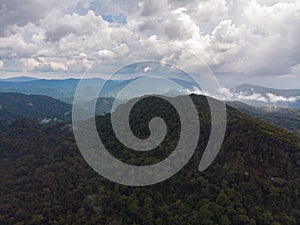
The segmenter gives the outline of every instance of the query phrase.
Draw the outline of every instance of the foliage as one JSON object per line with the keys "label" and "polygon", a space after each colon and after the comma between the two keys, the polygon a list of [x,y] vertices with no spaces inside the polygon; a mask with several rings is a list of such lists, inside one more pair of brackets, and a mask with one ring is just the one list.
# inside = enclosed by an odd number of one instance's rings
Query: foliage
{"label": "foliage", "polygon": [[71,121],[71,105],[64,103],[50,97],[38,95],[25,95],[17,93],[0,93],[0,125],[8,124],[16,120],[25,118],[34,120],[38,122],[47,123],[51,123],[67,121]]}
{"label": "foliage", "polygon": [[[29,120],[20,120],[0,129],[0,174],[1,178],[0,193],[0,224],[122,224],[251,224],[300,224],[300,138],[275,127],[247,116],[228,106],[228,127],[224,144],[213,165],[206,171],[201,173],[197,170],[200,159],[209,135],[210,126],[208,105],[204,97],[192,95],[192,98],[198,107],[201,124],[201,134],[199,144],[191,161],[177,174],[168,180],[151,186],[141,187],[129,187],[113,183],[101,177],[89,167],[80,154],[68,124],[60,124],[50,127],[45,127]],[[178,141],[180,128],[176,112],[169,105],[163,104],[156,97],[135,106],[131,116],[131,126],[137,136],[144,138],[150,133],[146,128],[150,117],[147,113],[141,118],[141,111],[152,113],[162,116],[169,124],[167,137],[160,147],[151,153],[138,154],[125,148],[117,141],[112,132],[110,122],[110,114],[97,118],[100,136],[112,153],[121,160],[139,165],[148,164],[167,156]]]}
{"label": "foliage", "polygon": [[300,135],[300,109],[298,108],[291,108],[269,107],[256,107],[252,106],[239,102],[228,102],[229,105],[251,116],[266,122],[277,126],[286,129],[286,130],[294,133]]}

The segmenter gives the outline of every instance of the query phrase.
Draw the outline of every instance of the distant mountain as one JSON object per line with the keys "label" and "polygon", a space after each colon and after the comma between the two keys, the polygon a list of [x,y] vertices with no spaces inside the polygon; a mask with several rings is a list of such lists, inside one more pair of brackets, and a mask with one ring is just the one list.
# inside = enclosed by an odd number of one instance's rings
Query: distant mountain
{"label": "distant mountain", "polygon": [[114,98],[98,98],[96,105],[96,110],[95,108],[96,112],[95,111],[96,115],[104,115],[111,112],[113,106],[114,100]]}
{"label": "distant mountain", "polygon": [[195,83],[191,81],[181,80],[182,79],[168,78],[172,81],[179,85],[179,86],[188,90],[195,90],[193,89],[197,88],[197,84],[195,84]]}
{"label": "distant mountain", "polygon": [[52,124],[58,122],[67,121],[71,121],[71,105],[62,102],[58,100],[54,99],[50,97],[38,95],[27,95],[16,93],[0,93],[0,124],[7,124],[17,120],[25,118],[34,120],[40,123],[47,124]]}
{"label": "distant mountain", "polygon": [[230,89],[231,94],[233,95],[232,98],[234,100],[245,102],[245,103],[257,106],[276,106],[285,107],[300,108],[300,89],[278,89],[263,87],[255,85],[248,84],[244,84]]}
{"label": "distant mountain", "polygon": [[4,81],[5,82],[26,82],[38,80],[40,79],[26,76],[21,76],[19,77],[15,77],[4,79],[0,79],[0,82]]}
{"label": "distant mountain", "polygon": [[269,107],[259,107],[251,106],[241,102],[227,102],[227,104],[237,109],[242,112],[247,114],[253,117],[274,125],[278,126],[296,134],[300,135],[300,109],[294,108]]}
{"label": "distant mountain", "polygon": [[[0,92],[13,92],[32,95],[44,95],[58,99],[67,103],[72,103],[78,85],[81,80],[77,79],[69,78],[71,79],[59,80],[36,80],[24,82],[14,82],[0,81]],[[97,78],[92,79],[86,79],[82,80],[82,86],[85,91],[80,98],[85,101],[89,101],[94,99],[92,93],[94,92],[90,90],[99,90],[101,86],[105,85],[101,93],[101,97],[110,97],[115,96],[118,91],[119,91],[125,86],[133,80],[112,80],[105,83],[105,80]]]}
{"label": "distant mountain", "polygon": [[[70,103],[73,101],[74,93],[75,95],[76,88],[80,80],[78,79],[68,79],[64,80],[36,80],[25,82],[16,82],[14,83],[10,82],[0,81],[0,92],[13,92],[32,95],[44,95],[58,99],[65,102]],[[103,80],[99,79],[90,79],[85,82],[87,92],[83,98],[89,99],[89,90],[92,88],[96,88],[104,82]]]}
{"label": "distant mountain", "polygon": [[[73,100],[78,85],[81,80],[79,79],[51,80],[28,80],[31,78],[16,78],[11,80],[0,80],[0,92],[13,92],[32,95],[44,95],[55,98],[67,103],[71,104]],[[84,87],[85,93],[81,97],[83,101],[88,101],[93,100],[95,96],[92,95],[92,90],[99,90],[102,85],[105,84],[100,96],[105,98],[116,97],[116,94],[120,92],[124,87],[130,83],[139,79],[140,78],[136,78],[127,80],[111,80],[105,83],[105,81],[105,80],[97,78],[87,79],[82,80],[82,86]],[[193,83],[177,79],[169,79],[172,81],[183,87],[185,89],[194,89]],[[181,94],[188,94],[181,91],[171,89],[166,86],[165,89],[166,90],[165,94],[169,96],[175,96]],[[157,86],[157,80],[150,80],[150,78],[148,83],[144,85],[152,88]],[[137,93],[137,90],[133,89],[132,92],[133,95]],[[142,92],[143,88],[142,86],[140,91]],[[131,93],[128,93],[128,96],[131,96]],[[26,82],[22,82],[22,80],[26,80]],[[126,96],[119,96],[126,98]]]}
{"label": "distant mountain", "polygon": [[[111,182],[96,173],[84,160],[77,147],[69,126],[64,124],[47,127],[25,120],[17,121],[0,130],[0,224],[112,224],[179,224],[183,225],[198,224],[263,224],[300,224],[300,195],[299,191],[300,177],[300,138],[277,127],[270,125],[246,115],[228,106],[228,127],[222,148],[213,164],[204,172],[198,172],[198,166],[210,133],[210,113],[207,101],[202,96],[191,96],[200,113],[201,133],[196,151],[189,163],[178,173],[166,181],[153,185],[142,187],[130,187]],[[166,138],[156,149],[146,152],[131,151],[117,141],[111,126],[109,115],[96,118],[101,139],[113,156],[132,165],[149,165],[161,160],[177,147],[181,124],[178,124],[178,116],[172,107],[157,99],[151,97],[148,101],[142,102],[133,109],[131,122],[134,133],[140,138],[149,135],[148,123],[150,118],[157,116],[163,117],[168,126]],[[145,112],[141,118],[141,111]]]}

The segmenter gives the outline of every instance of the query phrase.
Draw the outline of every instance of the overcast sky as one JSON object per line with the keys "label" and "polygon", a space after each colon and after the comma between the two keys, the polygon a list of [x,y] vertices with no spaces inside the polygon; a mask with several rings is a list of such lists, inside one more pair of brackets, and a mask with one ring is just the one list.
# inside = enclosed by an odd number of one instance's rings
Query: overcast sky
{"label": "overcast sky", "polygon": [[[0,78],[10,77],[18,75],[26,75],[45,78],[55,78],[78,77],[97,60],[107,67],[98,72],[105,75],[115,67],[126,64],[125,58],[139,48],[132,49],[129,43],[140,42],[140,48],[145,48],[144,41],[148,40],[174,43],[190,50],[202,58],[216,75],[222,86],[230,86],[242,83],[249,83],[279,88],[300,88],[300,0],[277,1],[273,0],[142,0],[100,0],[96,1],[60,0],[0,0]],[[149,58],[156,57],[163,59],[167,57],[180,58],[182,64],[189,64],[188,59],[184,59],[182,52],[172,53],[172,49],[157,48],[153,45],[149,47]],[[135,53],[136,61],[141,61],[140,55]]]}

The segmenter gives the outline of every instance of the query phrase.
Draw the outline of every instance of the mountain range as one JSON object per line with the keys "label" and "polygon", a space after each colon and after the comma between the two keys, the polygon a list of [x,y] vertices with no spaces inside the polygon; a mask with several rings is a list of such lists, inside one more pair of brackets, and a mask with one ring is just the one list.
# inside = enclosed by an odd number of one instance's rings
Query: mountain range
{"label": "mountain range", "polygon": [[[135,78],[127,80],[111,80],[107,81],[99,78],[85,79],[81,80],[72,78],[63,80],[51,80],[39,79],[27,77],[12,78],[0,80],[0,92],[13,92],[25,94],[30,95],[44,95],[55,98],[61,101],[71,104],[75,95],[77,87],[80,81],[85,91],[80,97],[82,100],[86,101],[95,100],[91,90],[99,90],[103,85],[103,89],[101,93],[101,97],[108,98],[112,97],[116,97],[117,93],[124,87],[133,81],[137,80],[139,78]],[[176,79],[169,79],[172,81],[188,89],[192,88],[192,83]],[[177,95],[181,93],[177,90],[172,90],[166,89],[165,95]],[[152,81],[148,80],[146,85],[151,87],[158,86],[153,82],[157,82],[154,77]],[[133,95],[137,90],[132,90]]]}
{"label": "mountain range", "polygon": [[20,119],[26,118],[31,119],[37,122],[45,124],[51,124],[61,122],[71,121],[71,112],[72,108],[71,105],[62,102],[53,98],[47,96],[35,95],[27,95],[16,93],[0,93],[0,125],[8,124]]}
{"label": "mountain range", "polygon": [[248,104],[256,106],[274,106],[283,107],[300,108],[300,89],[280,89],[268,88],[255,85],[247,84],[243,84],[230,89],[231,94],[230,99],[237,101],[241,101]]}
{"label": "mountain range", "polygon": [[24,76],[18,76],[20,77],[15,77],[3,79],[0,79],[1,83],[2,82],[4,81],[5,82],[26,82],[38,80],[40,79],[32,77]]}
{"label": "mountain range", "polygon": [[[73,100],[78,85],[81,79],[49,80],[26,77],[17,77],[1,80],[0,81],[0,92],[13,92],[26,94],[43,95],[55,98],[67,103],[71,104]],[[300,89],[277,89],[248,84],[243,84],[226,90],[226,99],[229,101],[240,101],[255,106],[271,106],[297,108],[300,108]],[[133,81],[140,79],[135,77],[134,79],[124,80],[111,80],[106,83],[103,90],[102,89],[101,97],[108,98],[115,98],[118,92],[124,87]],[[189,81],[177,79],[172,79],[168,79],[183,88],[180,90],[171,88],[166,84],[168,86],[162,86],[165,90],[164,95],[171,96],[193,93],[195,90],[195,84]],[[81,99],[87,101],[94,100],[92,94],[91,90],[98,90],[106,81],[97,77],[92,79],[85,79],[82,82],[86,91],[82,94]],[[153,80],[146,81],[148,86],[154,88],[158,84],[154,77]],[[141,92],[148,87],[141,87]],[[137,90],[133,90],[133,93],[138,92]]]}
{"label": "mountain range", "polygon": [[[131,187],[113,183],[100,176],[87,165],[80,153],[68,124],[57,124],[53,126],[45,126],[25,119],[17,120],[0,128],[0,224],[147,224],[218,224],[222,225],[231,224],[291,224],[295,225],[300,224],[300,196],[299,192],[300,176],[300,138],[282,129],[253,118],[229,106],[227,107],[228,125],[224,143],[214,163],[204,172],[198,172],[199,162],[210,135],[210,110],[205,97],[193,95],[191,97],[198,109],[201,127],[198,146],[190,162],[178,173],[164,182],[144,187]],[[130,123],[135,135],[140,138],[149,136],[149,130],[145,129],[153,116],[159,116],[165,120],[168,126],[167,135],[162,144],[152,151],[146,152],[138,152],[127,149],[116,139],[110,124],[110,115],[97,117],[96,121],[101,139],[112,155],[122,161],[134,165],[145,165],[152,164],[168,156],[173,148],[177,144],[180,133],[180,127],[178,123],[178,116],[172,107],[157,98],[149,98],[136,105],[132,111]]]}
{"label": "mountain range", "polygon": [[240,102],[227,102],[227,104],[238,110],[251,116],[258,119],[274,125],[285,129],[296,134],[300,135],[300,110],[299,108],[267,107],[261,107],[248,105],[244,103]]}

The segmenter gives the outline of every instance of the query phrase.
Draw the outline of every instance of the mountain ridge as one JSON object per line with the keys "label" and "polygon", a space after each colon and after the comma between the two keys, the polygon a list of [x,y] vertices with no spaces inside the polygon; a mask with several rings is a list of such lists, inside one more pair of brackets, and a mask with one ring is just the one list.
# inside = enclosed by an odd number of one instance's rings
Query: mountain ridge
{"label": "mountain ridge", "polygon": [[5,125],[3,124],[11,123],[19,119],[28,118],[40,123],[49,124],[71,120],[71,105],[62,102],[56,99],[47,96],[37,95],[26,95],[18,93],[0,93],[0,124]]}
{"label": "mountain ridge", "polygon": [[276,107],[257,107],[249,105],[245,103],[234,101],[236,102],[227,102],[227,104],[234,108],[235,108],[242,112],[247,114],[248,115],[258,119],[274,125],[285,129],[290,132],[292,132],[298,135],[300,135],[300,109],[296,108],[290,108],[284,107],[286,108]]}
{"label": "mountain ridge", "polygon": [[247,84],[243,84],[237,86],[230,89],[229,90],[233,96],[232,97],[231,101],[241,101],[248,104],[256,106],[276,106],[283,107],[300,108],[300,89],[281,89],[269,88],[257,85]]}
{"label": "mountain ridge", "polygon": [[27,82],[37,80],[39,80],[39,78],[32,77],[26,76],[17,76],[19,77],[14,77],[2,79],[0,79],[0,82],[13,82],[11,83],[18,82]]}
{"label": "mountain ridge", "polygon": [[[46,128],[33,122],[19,121],[0,129],[0,174],[2,181],[0,188],[0,223],[10,225],[21,221],[26,224],[178,224],[186,225],[193,224],[270,224],[287,224],[295,225],[300,223],[300,196],[298,191],[300,182],[300,138],[281,129],[253,118],[228,106],[228,127],[222,148],[213,164],[203,173],[198,171],[199,161],[209,134],[210,115],[208,104],[204,97],[191,95],[199,111],[200,123],[202,124],[199,144],[192,159],[180,172],[164,182],[144,187],[130,187],[113,183],[100,176],[89,167],[80,154],[68,125],[60,124]],[[172,139],[177,131],[176,115],[157,99],[152,98],[139,104],[132,110],[132,126],[138,138],[149,133],[144,129],[152,112],[156,112],[171,125],[168,135],[172,136],[164,145],[172,147],[177,144]],[[109,150],[113,147],[113,155],[120,160],[133,164],[154,162],[156,158],[168,153],[167,148],[150,151],[150,157],[145,160],[142,155],[138,155],[133,151],[129,152],[116,141],[109,128],[110,115],[97,117],[97,125],[105,130],[99,130],[101,139]],[[139,117],[141,110],[147,110],[150,114],[146,113],[144,118]],[[17,137],[13,140],[6,137]]]}

